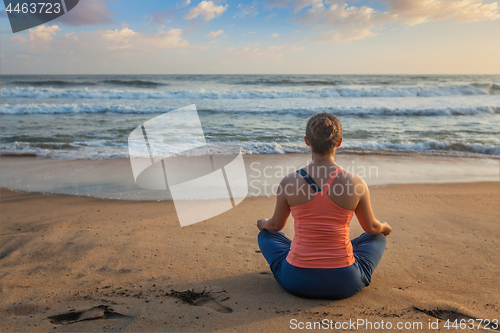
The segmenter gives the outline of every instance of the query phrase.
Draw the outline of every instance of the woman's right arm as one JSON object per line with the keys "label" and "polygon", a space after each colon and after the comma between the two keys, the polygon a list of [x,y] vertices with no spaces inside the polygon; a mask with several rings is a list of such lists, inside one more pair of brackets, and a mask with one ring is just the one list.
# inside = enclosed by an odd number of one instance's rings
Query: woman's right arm
{"label": "woman's right arm", "polygon": [[277,197],[275,209],[273,217],[269,219],[261,219],[257,221],[257,226],[260,230],[265,229],[271,232],[276,232],[282,230],[286,224],[287,221],[290,214],[290,207],[287,201],[286,191],[284,190],[289,181],[287,176],[280,183],[277,194]]}
{"label": "woman's right arm", "polygon": [[363,186],[363,192],[360,196],[358,204],[355,210],[356,217],[357,217],[360,224],[364,231],[369,234],[374,235],[382,233],[387,236],[391,233],[392,229],[386,222],[382,223],[377,220],[374,215],[372,209],[370,199],[370,194],[367,186],[363,179],[360,179],[360,182]]}

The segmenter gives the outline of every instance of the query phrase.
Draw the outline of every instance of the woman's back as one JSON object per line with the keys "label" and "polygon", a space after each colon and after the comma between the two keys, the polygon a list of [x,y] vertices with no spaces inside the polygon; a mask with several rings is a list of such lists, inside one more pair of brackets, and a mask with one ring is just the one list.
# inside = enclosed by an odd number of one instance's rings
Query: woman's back
{"label": "woman's back", "polygon": [[[289,206],[294,220],[295,237],[286,260],[291,264],[297,267],[310,268],[340,268],[349,266],[355,262],[349,237],[349,225],[355,210],[349,210],[340,206],[331,198],[332,194],[341,197],[345,196],[345,185],[337,181],[336,192],[333,188],[333,182],[339,177],[343,169],[337,166],[326,181],[322,187],[303,169],[296,172],[302,176],[308,188],[314,192],[312,199],[305,198],[306,190],[301,182],[296,182],[297,186],[292,193],[287,193],[291,199],[299,204]],[[344,204],[350,202],[344,198]]]}
{"label": "woman's back", "polygon": [[[354,211],[358,204],[361,195],[363,191],[362,186],[363,180],[359,177],[342,169],[333,180],[328,190],[328,196],[330,200],[343,209]],[[284,181],[282,186],[286,187],[285,192],[287,201],[290,207],[302,205],[313,200],[315,194],[314,190],[300,174],[297,172],[287,176],[282,180]],[[317,166],[310,164],[304,169],[317,184],[319,188],[323,188],[330,178],[340,167],[336,164],[328,163],[328,165],[321,165]]]}

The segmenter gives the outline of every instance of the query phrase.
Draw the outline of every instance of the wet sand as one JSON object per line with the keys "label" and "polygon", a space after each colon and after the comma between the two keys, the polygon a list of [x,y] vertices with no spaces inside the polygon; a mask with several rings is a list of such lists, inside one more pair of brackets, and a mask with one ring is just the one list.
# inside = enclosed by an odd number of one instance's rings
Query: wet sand
{"label": "wet sand", "polygon": [[[29,157],[1,157],[0,186],[19,191],[77,195],[110,199],[139,200],[165,200],[170,199],[168,191],[141,189],[136,185],[129,159],[93,160],[70,160]],[[343,168],[364,178],[368,185],[407,184],[500,181],[500,160],[493,158],[458,158],[420,154],[365,154],[344,154],[337,155],[337,161]],[[258,155],[243,155],[247,177],[250,197],[273,195],[277,185],[284,176],[310,163],[310,154],[262,154]],[[196,157],[179,157],[176,161],[182,171],[188,170],[201,161]]]}
{"label": "wet sand", "polygon": [[[447,318],[466,318],[499,319],[499,182],[441,183],[439,184],[403,184],[371,186],[373,208],[378,219],[389,222],[393,228],[381,263],[373,275],[372,284],[354,297],[338,301],[301,299],[285,293],[274,280],[266,262],[258,250],[256,220],[270,216],[274,210],[275,197],[247,198],[232,210],[206,221],[180,228],[172,201],[148,202],[101,199],[76,196],[24,193],[1,189],[0,260],[0,330],[9,332],[86,331],[208,331],[275,332],[292,330],[294,324],[319,322],[325,319],[335,325],[365,319],[373,324],[422,323],[422,330],[414,326],[414,331],[430,331],[427,326],[440,318],[438,331],[449,331],[443,327]],[[357,237],[362,230],[354,218],[351,224],[351,237]],[[286,236],[293,237],[293,218],[284,229]],[[357,331],[370,331],[369,327],[359,326]],[[338,331],[353,331],[352,326]],[[178,294],[190,290],[195,293]]]}

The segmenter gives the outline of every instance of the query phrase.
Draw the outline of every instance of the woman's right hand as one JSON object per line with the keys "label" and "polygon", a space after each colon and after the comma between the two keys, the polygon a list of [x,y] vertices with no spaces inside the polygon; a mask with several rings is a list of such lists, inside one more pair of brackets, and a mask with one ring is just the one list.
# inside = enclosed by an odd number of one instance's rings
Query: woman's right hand
{"label": "woman's right hand", "polygon": [[266,228],[266,225],[268,221],[268,219],[261,219],[257,221],[257,226],[259,230],[260,231]]}
{"label": "woman's right hand", "polygon": [[392,231],[392,229],[388,223],[384,222],[382,223],[383,229],[382,233],[386,236],[388,236]]}

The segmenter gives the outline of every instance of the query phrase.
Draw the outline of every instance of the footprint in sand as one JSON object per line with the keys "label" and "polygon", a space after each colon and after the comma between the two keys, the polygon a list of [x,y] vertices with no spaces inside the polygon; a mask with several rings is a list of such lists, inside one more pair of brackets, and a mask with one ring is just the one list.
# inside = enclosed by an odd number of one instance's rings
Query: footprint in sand
{"label": "footprint in sand", "polygon": [[83,311],[75,312],[70,312],[58,315],[48,317],[51,323],[65,325],[71,324],[82,321],[94,320],[103,319],[113,319],[128,318],[129,316],[125,315],[115,312],[107,306],[101,305]]}
{"label": "footprint in sand", "polygon": [[423,305],[414,306],[415,310],[422,312],[428,315],[445,321],[448,320],[453,323],[456,319],[458,323],[462,320],[468,323],[471,319],[475,321],[474,329],[489,329],[495,331],[500,331],[500,328],[490,326],[486,328],[484,322],[484,320],[480,326],[481,321],[478,321],[478,318],[472,315],[469,310],[465,309],[459,304],[450,302],[438,301],[438,302],[422,304]]}
{"label": "footprint in sand", "polygon": [[231,313],[234,311],[230,308],[220,304],[214,297],[210,296],[210,292],[204,291],[200,293],[194,292],[194,290],[179,291],[171,290],[171,292],[166,294],[168,296],[178,298],[184,302],[194,306],[204,306],[209,308],[217,312],[224,313]]}

